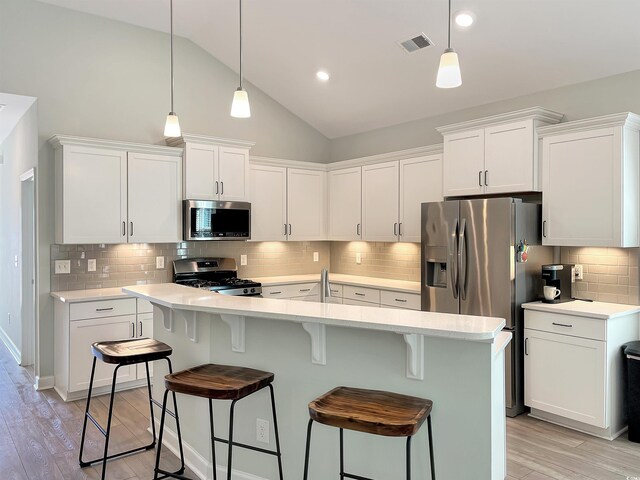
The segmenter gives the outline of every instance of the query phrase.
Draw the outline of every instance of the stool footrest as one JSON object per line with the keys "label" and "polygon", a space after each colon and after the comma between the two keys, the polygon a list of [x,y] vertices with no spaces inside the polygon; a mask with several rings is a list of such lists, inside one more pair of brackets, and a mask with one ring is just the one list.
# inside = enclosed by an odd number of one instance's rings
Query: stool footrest
{"label": "stool footrest", "polygon": [[374,480],[370,478],[357,475],[348,473],[347,474],[346,472],[341,474],[342,477],[349,478],[356,480]]}
{"label": "stool footrest", "polygon": [[184,472],[184,468],[181,468],[181,469],[175,472],[171,472],[159,469],[156,471],[161,474],[161,475],[156,478],[159,480],[167,478],[173,478],[181,480],[192,480],[192,479],[181,474],[185,473]]}
{"label": "stool footrest", "polygon": [[[259,452],[276,456],[282,456],[276,451],[269,450],[258,447],[237,442],[233,441],[235,442],[231,442],[232,446],[236,446],[247,449]],[[213,437],[215,441],[226,444],[229,444],[229,440],[216,437]]]}
{"label": "stool footrest", "polygon": [[[107,461],[112,459],[134,454],[139,452],[149,450],[154,448],[156,444],[155,441],[147,445],[139,447],[123,452],[107,456],[106,459]],[[101,457],[90,461],[83,461],[79,462],[81,468],[87,467],[97,463],[102,463],[105,458]]]}

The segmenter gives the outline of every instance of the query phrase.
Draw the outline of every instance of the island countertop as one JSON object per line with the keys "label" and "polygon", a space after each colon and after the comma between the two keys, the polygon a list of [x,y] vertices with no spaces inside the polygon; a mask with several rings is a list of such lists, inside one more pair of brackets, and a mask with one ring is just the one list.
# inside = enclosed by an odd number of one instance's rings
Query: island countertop
{"label": "island countertop", "polygon": [[493,342],[505,325],[505,320],[500,318],[424,312],[407,310],[308,302],[289,300],[226,296],[171,283],[124,287],[122,292],[171,309],[218,314],[226,314],[259,318],[266,318],[301,323],[316,323],[328,325],[440,337],[470,341]]}

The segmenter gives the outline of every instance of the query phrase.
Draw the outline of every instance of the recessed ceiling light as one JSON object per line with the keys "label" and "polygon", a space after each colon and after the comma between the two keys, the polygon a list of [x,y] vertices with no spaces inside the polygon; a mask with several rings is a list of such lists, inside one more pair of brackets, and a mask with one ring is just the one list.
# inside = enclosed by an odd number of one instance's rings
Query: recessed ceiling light
{"label": "recessed ceiling light", "polygon": [[324,81],[328,81],[330,78],[330,74],[327,72],[323,70],[319,70],[316,74],[316,76],[319,80]]}
{"label": "recessed ceiling light", "polygon": [[458,11],[454,16],[455,23],[459,26],[465,28],[470,26],[474,23],[475,19],[474,14],[468,11]]}

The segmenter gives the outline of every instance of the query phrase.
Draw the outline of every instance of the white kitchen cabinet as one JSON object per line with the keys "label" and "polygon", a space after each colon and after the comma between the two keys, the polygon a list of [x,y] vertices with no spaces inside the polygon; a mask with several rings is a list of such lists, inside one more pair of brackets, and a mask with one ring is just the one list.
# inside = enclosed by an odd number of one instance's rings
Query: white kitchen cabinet
{"label": "white kitchen cabinet", "polygon": [[245,201],[249,198],[249,150],[255,143],[238,140],[232,140],[201,135],[183,134],[184,136],[167,140],[168,145],[184,147],[184,199],[200,200]]}
{"label": "white kitchen cabinet", "polygon": [[[136,338],[153,338],[153,313],[143,313],[137,315],[136,332]],[[142,380],[146,380],[146,369],[144,364],[136,364],[137,373],[136,378]],[[149,371],[151,376],[153,376],[153,362],[149,362]]]}
{"label": "white kitchen cabinet", "polygon": [[252,241],[305,241],[326,239],[326,171],[315,169],[293,168],[252,161],[250,169],[252,188],[250,199],[252,206]]}
{"label": "white kitchen cabinet", "polygon": [[593,302],[589,304],[571,302],[554,305],[536,303],[524,304],[524,383],[525,405],[531,408],[532,416],[611,440],[621,434],[626,426],[625,399],[625,370],[621,347],[624,343],[638,338],[638,310],[629,306]]}
{"label": "white kitchen cabinet", "polygon": [[84,244],[142,242],[175,242],[181,240],[181,149],[151,145],[146,145],[64,136],[57,135],[49,140],[55,149],[55,239],[58,244]]}
{"label": "white kitchen cabinet", "polygon": [[542,126],[557,123],[563,118],[562,114],[537,107],[441,127],[437,130],[444,135],[444,163],[443,172],[444,196],[449,197],[539,191],[540,187],[539,182],[539,165],[537,151],[537,129]]}
{"label": "white kitchen cabinet", "polygon": [[639,200],[639,139],[640,117],[630,113],[625,113],[566,123],[538,130],[541,140],[543,202],[543,245],[562,246],[637,247],[640,243],[638,214]]}
{"label": "white kitchen cabinet", "polygon": [[362,166],[362,240],[369,241],[394,242],[398,240],[399,184],[399,161],[393,161],[370,165]]}
{"label": "white kitchen cabinet", "polygon": [[357,167],[328,171],[328,212],[329,220],[328,235],[330,240],[347,240],[356,241],[362,239],[361,223],[362,206],[362,167]]}

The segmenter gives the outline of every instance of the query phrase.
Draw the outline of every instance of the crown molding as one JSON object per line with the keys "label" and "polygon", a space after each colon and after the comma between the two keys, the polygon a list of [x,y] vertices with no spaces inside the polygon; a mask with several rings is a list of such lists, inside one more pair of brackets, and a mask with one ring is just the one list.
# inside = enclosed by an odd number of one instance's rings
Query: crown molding
{"label": "crown molding", "polygon": [[431,155],[439,155],[443,153],[443,144],[436,144],[403,150],[374,155],[335,162],[327,164],[327,170],[330,171],[345,168],[361,166],[387,162],[392,161]]}
{"label": "crown molding", "polygon": [[631,128],[635,130],[640,130],[640,115],[629,112],[620,113],[579,120],[552,125],[538,128],[537,131],[539,137],[546,137],[569,132],[576,132],[590,130],[594,128],[602,128],[623,126]]}
{"label": "crown molding", "polygon": [[181,137],[171,138],[166,138],[166,143],[173,147],[182,146],[187,143],[192,143],[207,144],[221,146],[241,148],[251,149],[255,144],[254,142],[243,140],[237,140],[198,134],[193,134],[183,133]]}
{"label": "crown molding", "polygon": [[436,130],[443,135],[455,132],[479,128],[521,120],[531,119],[546,123],[550,123],[555,124],[561,121],[564,116],[564,114],[536,106],[529,108],[505,113],[458,123],[437,127]]}
{"label": "crown molding", "polygon": [[300,168],[310,170],[327,171],[327,164],[323,164],[319,163],[285,159],[281,159],[269,157],[255,156],[250,156],[250,163],[264,165],[286,168]]}
{"label": "crown molding", "polygon": [[110,140],[81,137],[62,135],[53,135],[48,141],[56,150],[63,146],[68,145],[102,148],[107,148],[117,150],[124,150],[128,152],[152,154],[159,154],[169,156],[181,157],[183,152],[183,148],[177,148],[161,145],[155,145],[134,143]]}

